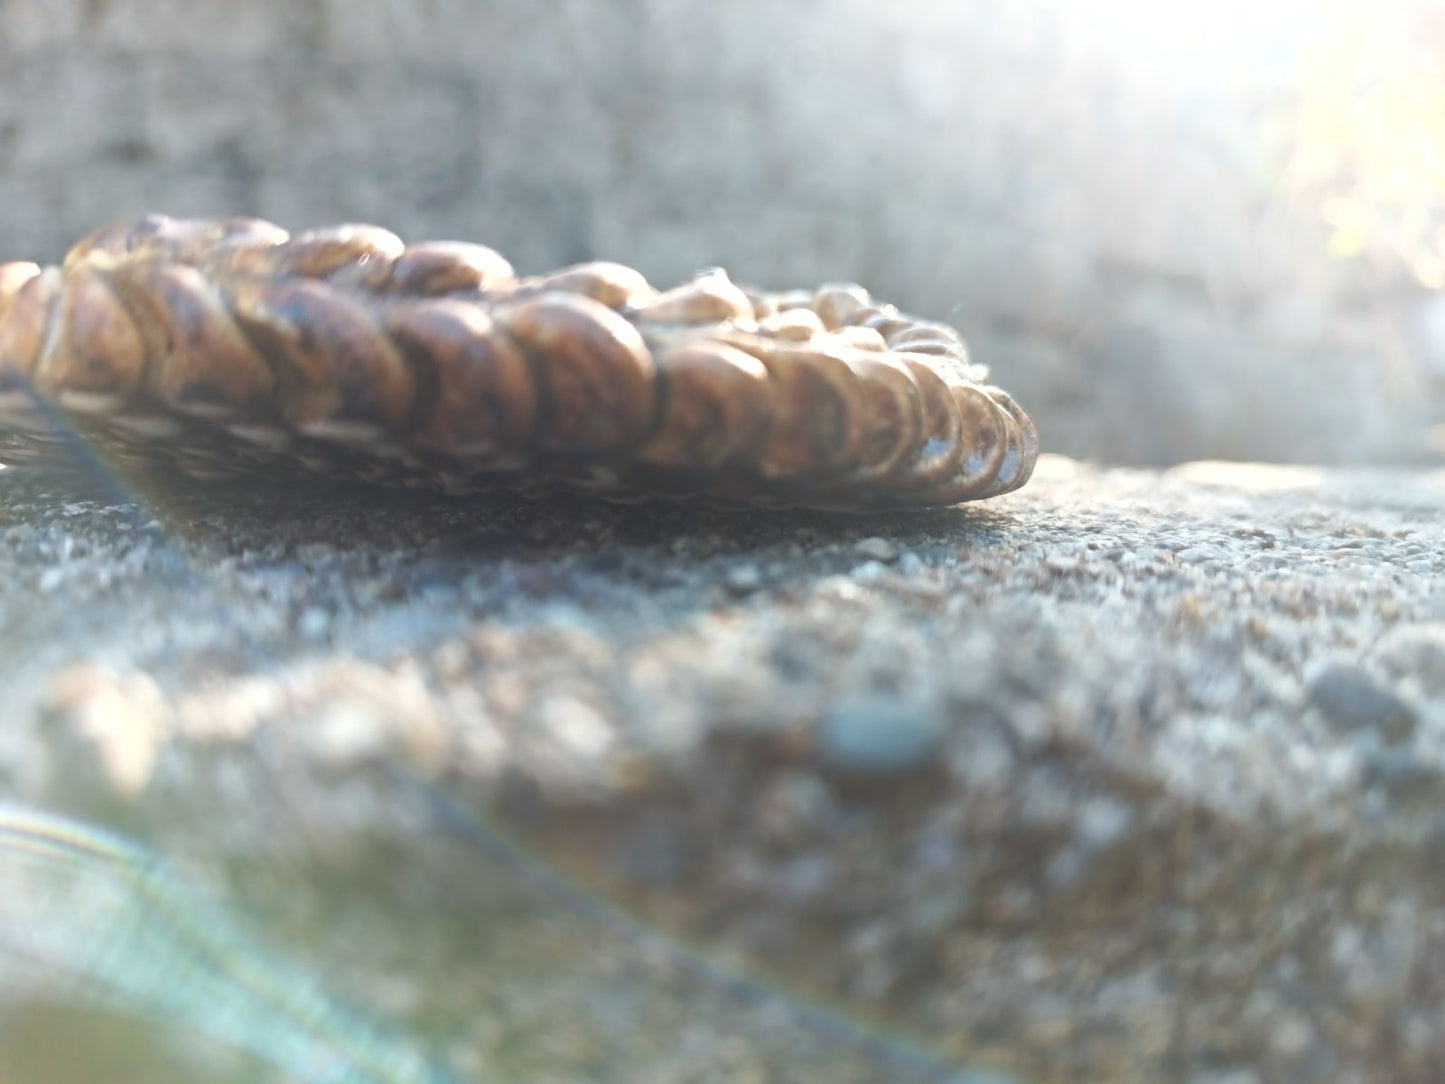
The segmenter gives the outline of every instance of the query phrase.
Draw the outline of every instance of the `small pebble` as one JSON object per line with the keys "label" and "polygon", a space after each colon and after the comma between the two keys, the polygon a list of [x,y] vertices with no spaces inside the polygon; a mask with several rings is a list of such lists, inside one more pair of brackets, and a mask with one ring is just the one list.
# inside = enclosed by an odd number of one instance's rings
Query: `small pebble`
{"label": "small pebble", "polygon": [[731,593],[737,595],[744,595],[749,594],[759,589],[762,583],[760,570],[754,565],[749,564],[739,566],[732,569],[727,573],[724,581],[727,590]]}
{"label": "small pebble", "polygon": [[819,751],[823,763],[833,768],[857,772],[901,772],[920,769],[936,759],[941,746],[944,728],[936,713],[924,710],[915,704],[901,703],[892,698],[866,697],[838,704],[826,712],[819,725]]}
{"label": "small pebble", "polygon": [[883,538],[874,536],[863,539],[854,544],[854,549],[858,554],[878,561],[887,563],[896,560],[900,554],[896,545]]}
{"label": "small pebble", "polygon": [[1388,743],[1395,744],[1406,741],[1413,735],[1417,720],[1413,708],[1392,691],[1380,685],[1368,674],[1357,667],[1337,663],[1326,668],[1314,677],[1309,685],[1309,700],[1333,726],[1343,731],[1377,730]]}

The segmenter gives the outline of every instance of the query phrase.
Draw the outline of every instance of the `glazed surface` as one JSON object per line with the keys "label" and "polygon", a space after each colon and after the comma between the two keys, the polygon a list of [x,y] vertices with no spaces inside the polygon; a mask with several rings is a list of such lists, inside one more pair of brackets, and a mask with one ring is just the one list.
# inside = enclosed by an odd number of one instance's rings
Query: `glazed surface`
{"label": "glazed surface", "polygon": [[151,216],[99,231],[72,248],[61,267],[0,263],[0,461],[41,457],[78,433],[120,461],[162,462],[195,476],[319,474],[461,492],[562,483],[621,498],[653,496],[833,508],[951,504],[1009,492],[1027,481],[1039,449],[1033,423],[1008,394],[990,384],[952,327],[899,313],[852,284],[778,293],[747,289],[712,269],[673,289],[657,290],[632,268],[598,261],[522,278],[499,253],[478,244],[403,241],[378,226],[348,225],[293,234],[258,219],[180,220]]}

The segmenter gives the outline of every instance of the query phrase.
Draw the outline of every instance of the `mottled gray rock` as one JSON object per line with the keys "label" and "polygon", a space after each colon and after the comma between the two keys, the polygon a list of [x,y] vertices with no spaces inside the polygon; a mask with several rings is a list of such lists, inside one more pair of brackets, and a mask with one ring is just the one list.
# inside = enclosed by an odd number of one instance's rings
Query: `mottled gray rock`
{"label": "mottled gray rock", "polygon": [[[1439,474],[1194,464],[1168,472],[1099,471],[1047,456],[1029,488],[982,507],[861,518],[491,500],[458,501],[345,489],[182,489],[19,471],[0,472],[1,787],[5,796],[126,829],[203,874],[296,965],[332,979],[363,1010],[424,1042],[463,1078],[573,1081],[730,1079],[760,1072],[775,1080],[1071,1082],[1432,1080],[1445,1050],[1434,977],[1441,972],[1445,698],[1439,678],[1445,481]],[[813,1014],[813,992],[904,1026],[921,1048]],[[714,960],[743,961],[789,993],[744,992]]]}

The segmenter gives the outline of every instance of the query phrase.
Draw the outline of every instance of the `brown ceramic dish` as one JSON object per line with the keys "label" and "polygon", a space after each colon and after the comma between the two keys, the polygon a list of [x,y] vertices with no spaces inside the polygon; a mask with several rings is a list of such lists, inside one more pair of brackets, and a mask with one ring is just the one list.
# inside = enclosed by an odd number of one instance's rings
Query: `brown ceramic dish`
{"label": "brown ceramic dish", "polygon": [[742,289],[716,269],[662,293],[627,266],[595,262],[525,279],[492,249],[466,243],[405,243],[381,228],[353,225],[294,234],[255,219],[188,221],[152,216],[100,231],[73,248],[60,268],[0,263],[0,461],[41,456],[69,431],[79,431],[119,461],[166,462],[194,476],[333,474],[458,492],[562,483],[621,498],[654,496],[745,504],[849,508],[951,504],[1005,493],[1026,482],[1038,453],[1035,427],[1007,393],[988,384],[953,328],[901,314],[851,284],[781,294]]}

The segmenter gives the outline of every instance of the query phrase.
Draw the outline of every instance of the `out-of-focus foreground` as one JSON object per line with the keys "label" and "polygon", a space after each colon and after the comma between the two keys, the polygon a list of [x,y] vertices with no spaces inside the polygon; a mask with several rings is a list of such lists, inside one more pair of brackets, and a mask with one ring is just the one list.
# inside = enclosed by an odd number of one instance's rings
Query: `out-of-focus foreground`
{"label": "out-of-focus foreground", "polygon": [[406,235],[487,240],[529,271],[598,255],[630,262],[663,281],[715,263],[770,287],[852,278],[905,307],[954,322],[1038,419],[1049,450],[1107,461],[1154,465],[1207,457],[1339,463],[1439,461],[1445,441],[1445,260],[1437,236],[1445,200],[1445,23],[1424,4],[1217,4],[1193,14],[1127,0],[1051,5],[928,0],[697,4],[563,0],[481,5],[449,0],[202,0],[3,0],[0,4],[0,256],[51,260],[94,226],[154,209],[182,215],[257,214],[296,228],[345,220],[374,220]]}

